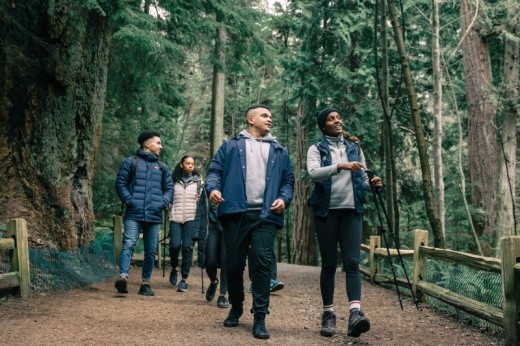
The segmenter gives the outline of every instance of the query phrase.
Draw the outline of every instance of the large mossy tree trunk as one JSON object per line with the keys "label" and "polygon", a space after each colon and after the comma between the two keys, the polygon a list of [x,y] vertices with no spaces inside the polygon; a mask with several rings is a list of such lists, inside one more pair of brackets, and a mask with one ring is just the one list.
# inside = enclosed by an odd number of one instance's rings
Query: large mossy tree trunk
{"label": "large mossy tree trunk", "polygon": [[[470,25],[476,9],[468,0],[461,0],[460,4],[461,10],[461,33],[468,33],[462,44],[463,50],[463,56],[464,78],[468,108],[468,137],[467,141],[468,153],[468,169],[470,173],[471,187],[471,201],[475,208],[482,209],[482,213],[474,215],[475,228],[480,238],[484,256],[492,256],[496,250],[492,240],[496,234],[497,188],[499,180],[499,166],[496,159],[501,156],[497,146],[498,128],[496,121],[496,115],[497,111],[494,91],[490,56],[486,41],[480,35],[478,27]],[[484,12],[479,12],[479,17],[484,17]]]}
{"label": "large mossy tree trunk", "polygon": [[19,1],[0,4],[0,30],[1,34],[0,61],[0,223],[19,217],[26,218],[28,225],[31,246],[57,247],[66,250],[88,243],[93,237],[92,184],[96,157],[98,150],[105,95],[109,45],[109,28],[106,16],[101,8],[89,9],[75,1],[68,0],[42,1]]}

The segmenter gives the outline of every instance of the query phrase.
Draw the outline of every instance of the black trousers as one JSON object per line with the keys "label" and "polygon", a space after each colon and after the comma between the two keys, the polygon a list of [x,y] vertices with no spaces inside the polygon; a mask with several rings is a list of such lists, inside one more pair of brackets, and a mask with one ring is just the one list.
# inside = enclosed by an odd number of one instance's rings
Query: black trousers
{"label": "black trousers", "polygon": [[253,305],[252,309],[254,313],[264,314],[268,313],[270,293],[270,288],[271,266],[273,260],[273,244],[276,236],[277,226],[273,224],[264,222],[260,220],[260,211],[255,210],[226,216],[220,220],[224,230],[224,240],[226,252],[229,299],[230,303],[235,306],[242,305],[245,297],[243,276],[247,258],[249,252],[249,267],[251,271],[250,275],[253,285]]}

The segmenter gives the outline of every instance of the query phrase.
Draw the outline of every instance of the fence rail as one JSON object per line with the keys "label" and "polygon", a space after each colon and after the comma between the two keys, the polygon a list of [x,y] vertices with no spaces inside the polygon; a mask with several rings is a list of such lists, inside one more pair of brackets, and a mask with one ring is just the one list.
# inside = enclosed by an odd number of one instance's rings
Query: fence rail
{"label": "fence rail", "polygon": [[0,289],[5,289],[15,287],[19,287],[20,296],[23,298],[29,297],[31,292],[30,283],[29,254],[28,254],[27,227],[25,219],[13,219],[8,222],[6,230],[7,238],[0,238],[0,250],[5,251],[9,251],[9,262],[10,270],[8,273],[0,274]]}
{"label": "fence rail", "polygon": [[[486,257],[448,250],[428,247],[428,231],[416,230],[414,237],[414,250],[400,250],[401,257],[413,257],[413,273],[411,281],[413,293],[419,300],[424,301],[425,295],[432,297],[461,310],[504,328],[506,345],[520,345],[520,236],[513,236],[502,239],[500,245],[501,258]],[[427,271],[427,258],[440,260],[477,269],[502,274],[503,309],[499,309],[451,291],[435,284],[424,281]],[[368,254],[368,267],[361,266],[361,272],[369,278],[371,282],[384,283],[393,282],[393,277],[380,273],[378,258],[389,256],[398,257],[397,249],[382,249],[380,236],[371,236],[369,245],[362,245],[362,250]],[[408,281],[398,278],[397,285],[407,287]],[[396,262],[395,257],[392,262]]]}

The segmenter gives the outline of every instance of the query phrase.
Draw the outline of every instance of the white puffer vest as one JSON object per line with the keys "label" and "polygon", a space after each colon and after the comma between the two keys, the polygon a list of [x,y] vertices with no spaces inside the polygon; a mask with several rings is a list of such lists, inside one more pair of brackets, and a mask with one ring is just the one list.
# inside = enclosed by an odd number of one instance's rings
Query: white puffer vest
{"label": "white puffer vest", "polygon": [[202,190],[202,178],[196,174],[193,179],[186,183],[182,181],[175,181],[174,188],[174,196],[170,212],[170,216],[169,220],[175,222],[183,224],[189,221],[193,221],[196,216],[197,206],[199,199],[199,195]]}

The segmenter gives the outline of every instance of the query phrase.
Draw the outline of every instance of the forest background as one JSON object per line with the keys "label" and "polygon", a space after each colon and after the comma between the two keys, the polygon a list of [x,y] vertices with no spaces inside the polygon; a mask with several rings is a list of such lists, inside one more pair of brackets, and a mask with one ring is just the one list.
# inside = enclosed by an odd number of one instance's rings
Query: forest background
{"label": "forest background", "polygon": [[[517,136],[520,5],[516,0],[345,1],[305,0],[270,2],[254,0],[54,0],[1,1],[0,7],[0,224],[18,216],[28,220],[31,247],[74,249],[93,241],[95,225],[107,225],[122,206],[113,188],[120,161],[136,152],[138,134],[145,129],[159,130],[164,146],[161,159],[172,168],[183,154],[192,154],[202,172],[222,141],[237,134],[244,126],[244,111],[252,102],[270,105],[273,115],[272,132],[289,151],[297,178],[294,201],[286,215],[286,227],[278,234],[279,259],[292,263],[317,265],[319,257],[311,216],[305,200],[313,187],[304,169],[307,149],[321,137],[313,118],[317,110],[331,105],[340,110],[347,133],[359,137],[369,168],[384,179],[383,196],[388,217],[382,224],[397,234],[401,247],[409,247],[413,229],[429,229],[434,246],[496,257],[499,238],[517,234]],[[379,219],[369,194],[364,229],[365,236],[378,233]]]}

